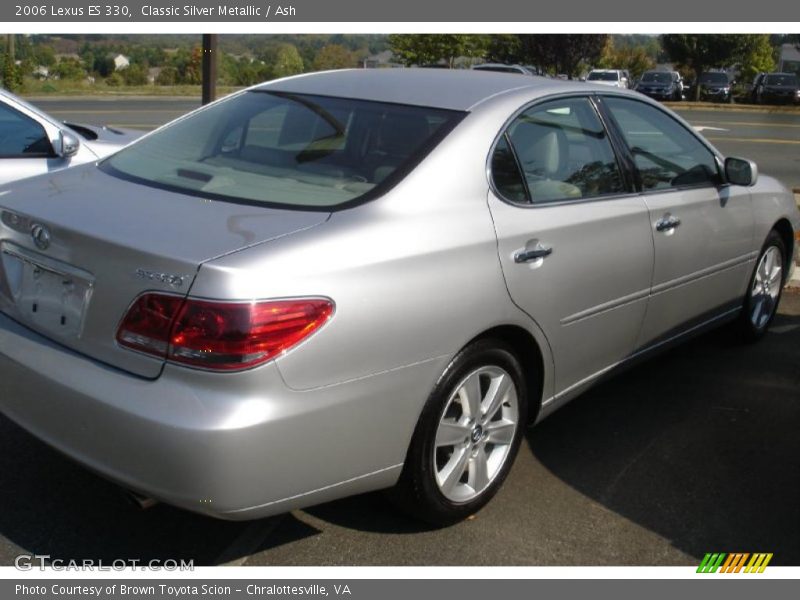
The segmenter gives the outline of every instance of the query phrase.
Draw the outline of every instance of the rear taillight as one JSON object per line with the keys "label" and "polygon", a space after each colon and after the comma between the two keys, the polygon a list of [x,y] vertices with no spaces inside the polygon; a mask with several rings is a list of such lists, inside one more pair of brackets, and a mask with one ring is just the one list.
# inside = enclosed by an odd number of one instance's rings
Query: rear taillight
{"label": "rear taillight", "polygon": [[117,340],[122,345],[178,363],[214,370],[232,371],[252,367],[274,358],[308,337],[321,327],[333,313],[333,301],[318,298],[248,302],[216,302],[156,294],[145,294],[136,301],[127,314],[117,332]]}

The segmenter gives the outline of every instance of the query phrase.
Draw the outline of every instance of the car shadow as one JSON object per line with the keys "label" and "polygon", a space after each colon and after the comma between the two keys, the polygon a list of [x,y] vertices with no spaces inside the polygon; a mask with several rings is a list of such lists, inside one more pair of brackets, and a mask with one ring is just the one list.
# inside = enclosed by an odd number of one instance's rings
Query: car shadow
{"label": "car shadow", "polygon": [[777,315],[769,334],[769,343],[746,345],[738,343],[729,328],[713,331],[639,365],[623,375],[599,385],[549,417],[529,433],[527,441],[536,459],[559,479],[615,513],[663,537],[680,550],[701,560],[706,552],[774,552],[773,564],[800,564],[800,366],[797,359],[800,346],[800,316]]}

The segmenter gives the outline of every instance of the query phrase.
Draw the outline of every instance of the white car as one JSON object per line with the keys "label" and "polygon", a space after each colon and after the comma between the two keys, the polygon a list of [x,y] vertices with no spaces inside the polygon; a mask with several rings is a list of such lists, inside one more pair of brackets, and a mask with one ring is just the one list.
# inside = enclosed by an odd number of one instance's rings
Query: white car
{"label": "white car", "polygon": [[626,70],[598,69],[590,71],[586,79],[588,81],[597,84],[606,85],[619,88],[627,89],[629,86],[630,77]]}
{"label": "white car", "polygon": [[139,137],[144,132],[86,125],[66,124],[45,113],[6,90],[0,89],[0,185],[25,178],[96,160],[112,153]]}

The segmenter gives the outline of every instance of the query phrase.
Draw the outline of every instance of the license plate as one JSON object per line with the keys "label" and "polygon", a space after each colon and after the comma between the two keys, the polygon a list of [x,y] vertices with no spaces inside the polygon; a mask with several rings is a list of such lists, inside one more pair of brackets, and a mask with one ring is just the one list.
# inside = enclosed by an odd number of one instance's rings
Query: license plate
{"label": "license plate", "polygon": [[35,329],[64,338],[78,338],[82,333],[84,318],[93,287],[93,275],[65,263],[32,253],[20,248],[5,245],[2,249],[2,258],[6,281],[6,287],[18,314],[18,318]]}

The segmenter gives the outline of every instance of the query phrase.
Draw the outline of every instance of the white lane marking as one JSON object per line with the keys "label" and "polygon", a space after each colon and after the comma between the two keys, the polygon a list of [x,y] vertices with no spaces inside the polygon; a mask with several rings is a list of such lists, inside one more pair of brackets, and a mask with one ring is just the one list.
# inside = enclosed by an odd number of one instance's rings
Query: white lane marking
{"label": "white lane marking", "polygon": [[724,132],[731,131],[728,129],[720,128],[716,127],[700,125],[696,125],[692,127],[697,131],[700,132],[708,130],[711,131],[720,131]]}

